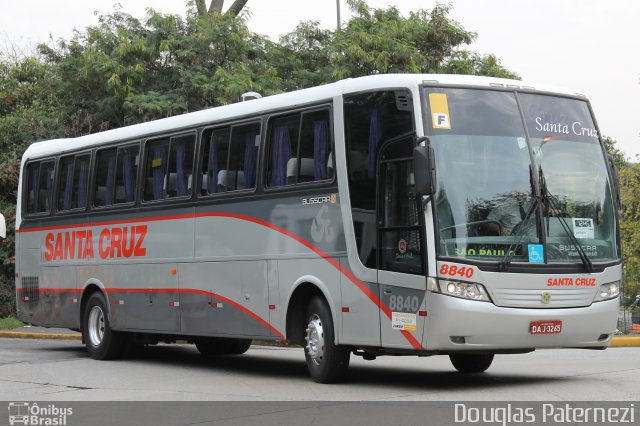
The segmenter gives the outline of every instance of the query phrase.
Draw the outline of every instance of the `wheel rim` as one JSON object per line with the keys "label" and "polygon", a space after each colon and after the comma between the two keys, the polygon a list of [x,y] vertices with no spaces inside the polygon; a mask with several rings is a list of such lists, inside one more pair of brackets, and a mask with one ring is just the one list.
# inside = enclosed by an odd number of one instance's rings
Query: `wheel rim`
{"label": "wheel rim", "polygon": [[310,358],[315,365],[320,365],[322,361],[324,353],[324,335],[322,322],[320,318],[317,314],[313,314],[307,326],[305,340],[308,342],[305,348]]}
{"label": "wheel rim", "polygon": [[103,339],[105,331],[105,320],[103,310],[98,306],[93,306],[90,312],[89,316],[88,325],[89,337],[90,341],[93,346],[99,346]]}

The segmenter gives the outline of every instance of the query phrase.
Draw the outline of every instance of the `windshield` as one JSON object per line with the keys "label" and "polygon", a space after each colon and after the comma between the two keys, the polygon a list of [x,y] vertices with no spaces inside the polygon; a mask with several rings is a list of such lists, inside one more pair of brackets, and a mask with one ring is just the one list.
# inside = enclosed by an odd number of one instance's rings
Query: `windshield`
{"label": "windshield", "polygon": [[428,87],[424,90],[430,140],[435,152],[437,183],[435,202],[440,241],[438,255],[488,261],[501,262],[508,256],[510,261],[532,263],[581,263],[578,245],[591,262],[601,262],[617,259],[615,220],[605,160],[587,103],[580,100],[559,97],[490,90]]}

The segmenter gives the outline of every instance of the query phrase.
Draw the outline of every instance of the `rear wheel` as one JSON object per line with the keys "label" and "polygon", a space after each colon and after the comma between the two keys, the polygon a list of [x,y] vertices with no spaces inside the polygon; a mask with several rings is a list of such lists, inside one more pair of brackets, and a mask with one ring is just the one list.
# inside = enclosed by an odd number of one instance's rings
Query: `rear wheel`
{"label": "rear wheel", "polygon": [[478,373],[486,371],[491,365],[494,358],[494,354],[451,354],[449,357],[454,367],[461,373]]}
{"label": "rear wheel", "polygon": [[84,312],[83,323],[83,337],[88,352],[92,358],[100,360],[114,359],[121,355],[126,341],[126,336],[122,333],[111,330],[106,302],[104,297],[101,293],[97,292],[92,294],[87,301]]}
{"label": "rear wheel", "polygon": [[326,302],[318,297],[314,297],[309,304],[307,312],[307,324],[305,330],[305,356],[308,369],[313,380],[319,383],[329,383],[341,381],[346,374],[349,364],[350,352],[347,348],[335,345],[334,326],[330,310]]}

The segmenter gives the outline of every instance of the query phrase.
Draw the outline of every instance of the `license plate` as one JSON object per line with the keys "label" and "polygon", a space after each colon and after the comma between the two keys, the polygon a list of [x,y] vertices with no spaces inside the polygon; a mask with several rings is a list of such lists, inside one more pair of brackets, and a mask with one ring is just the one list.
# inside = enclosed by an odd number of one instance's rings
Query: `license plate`
{"label": "license plate", "polygon": [[542,334],[556,334],[561,333],[562,329],[562,320],[548,320],[546,321],[531,321],[529,328],[529,333],[533,335]]}

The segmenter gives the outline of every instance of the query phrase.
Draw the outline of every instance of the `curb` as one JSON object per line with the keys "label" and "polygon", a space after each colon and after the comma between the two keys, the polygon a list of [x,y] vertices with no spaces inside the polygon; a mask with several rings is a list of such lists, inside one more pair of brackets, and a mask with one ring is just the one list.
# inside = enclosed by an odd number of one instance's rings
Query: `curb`
{"label": "curb", "polygon": [[[36,339],[63,340],[81,340],[81,334],[72,334],[38,333],[20,332],[0,331],[0,338]],[[640,347],[640,336],[628,336],[626,337],[613,337],[609,347]],[[298,347],[295,345],[289,345],[279,342],[260,340],[254,340],[254,344],[266,346],[291,347]]]}
{"label": "curb", "polygon": [[81,340],[81,334],[65,334],[43,333],[16,332],[0,331],[0,338],[7,338],[30,339],[38,339],[61,340]]}
{"label": "curb", "polygon": [[636,337],[635,336],[631,337],[613,337],[611,342],[610,347],[635,347],[640,346],[640,336]]}

